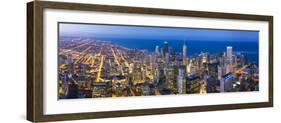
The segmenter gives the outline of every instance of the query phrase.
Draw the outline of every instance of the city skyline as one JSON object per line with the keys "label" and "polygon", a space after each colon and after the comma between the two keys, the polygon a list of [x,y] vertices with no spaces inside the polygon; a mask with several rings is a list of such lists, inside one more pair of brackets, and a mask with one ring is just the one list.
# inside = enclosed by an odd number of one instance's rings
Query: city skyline
{"label": "city skyline", "polygon": [[[216,30],[198,29],[182,28],[146,27],[106,25],[88,25],[84,27],[79,24],[71,24],[67,26],[62,22],[59,32],[59,66],[58,73],[59,99],[91,98],[110,97],[147,96],[156,95],[198,94],[234,92],[255,91],[259,91],[258,68],[258,32],[253,31],[225,30]],[[208,43],[201,44],[197,42],[191,42],[192,38],[182,39],[183,33],[190,32],[193,36],[201,34],[199,40],[208,37],[213,39],[205,39]],[[89,38],[83,34],[88,31],[92,32],[93,30],[109,37],[107,40],[96,35],[95,38]],[[150,38],[151,34],[167,40],[159,40],[156,44],[154,38]],[[146,40],[133,40],[145,34]],[[69,32],[78,34],[65,34],[65,30],[74,30]],[[129,40],[121,39],[122,35],[128,36]],[[240,39],[239,41],[232,42],[229,40]],[[219,43],[216,41],[225,39]],[[146,33],[139,32],[144,30]],[[114,31],[119,33],[113,34]],[[241,40],[249,40],[244,42]],[[191,56],[189,52],[193,52]]]}

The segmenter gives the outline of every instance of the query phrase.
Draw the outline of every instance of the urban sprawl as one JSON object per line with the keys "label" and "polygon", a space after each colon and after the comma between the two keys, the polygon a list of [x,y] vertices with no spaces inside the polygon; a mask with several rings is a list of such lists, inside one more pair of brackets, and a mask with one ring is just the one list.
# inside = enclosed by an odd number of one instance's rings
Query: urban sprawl
{"label": "urban sprawl", "polygon": [[259,90],[258,64],[246,60],[246,56],[239,52],[233,53],[235,47],[227,46],[224,52],[216,54],[211,54],[207,52],[203,52],[199,54],[191,56],[187,56],[188,49],[188,45],[184,43],[181,47],[182,52],[174,52],[173,47],[170,47],[168,41],[163,41],[163,46],[155,46],[155,51],[151,52],[146,49],[136,49],[128,48],[115,44],[111,41],[105,41],[89,39],[75,38],[62,38],[59,42],[58,67],[58,99],[92,98],[109,97],[147,96],[152,95],[198,94],[232,92],[257,91]]}

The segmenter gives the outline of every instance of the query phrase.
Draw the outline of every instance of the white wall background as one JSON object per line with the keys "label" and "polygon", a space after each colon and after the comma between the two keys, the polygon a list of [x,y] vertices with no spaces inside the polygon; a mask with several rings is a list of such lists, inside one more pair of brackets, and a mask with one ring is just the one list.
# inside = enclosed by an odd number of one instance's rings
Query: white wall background
{"label": "white wall background", "polygon": [[[93,122],[98,123],[105,123],[120,122],[124,123],[163,122],[187,122],[191,123],[210,122],[224,123],[251,122],[255,123],[260,122],[280,121],[281,107],[281,81],[278,76],[281,72],[277,70],[281,68],[281,56],[277,54],[281,51],[281,35],[281,15],[280,2],[276,0],[197,0],[121,0],[81,0],[84,1],[88,1],[100,4],[118,5],[135,6],[160,8],[181,9],[207,11],[255,14],[274,15],[274,77],[275,75],[274,82],[274,108],[249,109],[225,111],[218,111],[194,113],[188,113],[164,115],[145,116],[101,119],[92,120],[66,121],[70,123],[80,122],[87,123]],[[26,3],[29,0],[2,0],[0,6],[0,31],[1,29],[0,38],[1,45],[0,46],[0,86],[0,96],[1,94],[0,109],[1,115],[0,122],[20,123],[29,122],[25,120],[26,113]],[[63,0],[67,2],[71,0]]]}

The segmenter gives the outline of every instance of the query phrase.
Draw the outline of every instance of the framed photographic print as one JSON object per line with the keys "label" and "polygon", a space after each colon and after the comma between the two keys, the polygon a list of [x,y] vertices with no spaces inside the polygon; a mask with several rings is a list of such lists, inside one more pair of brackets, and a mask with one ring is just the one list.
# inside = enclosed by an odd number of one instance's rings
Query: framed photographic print
{"label": "framed photographic print", "polygon": [[163,9],[103,5],[37,1],[27,3],[27,117],[29,121],[37,122],[69,120],[147,115],[207,111],[267,107],[273,107],[273,16],[209,12]]}

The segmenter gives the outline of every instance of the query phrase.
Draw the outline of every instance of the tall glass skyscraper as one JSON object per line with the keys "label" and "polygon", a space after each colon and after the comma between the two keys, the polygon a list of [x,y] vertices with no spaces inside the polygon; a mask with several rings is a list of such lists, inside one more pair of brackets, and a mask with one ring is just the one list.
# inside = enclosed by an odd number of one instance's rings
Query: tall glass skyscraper
{"label": "tall glass skyscraper", "polygon": [[186,65],[187,63],[187,55],[186,57],[187,53],[187,45],[185,43],[183,46],[183,52],[182,50],[183,54],[183,64]]}
{"label": "tall glass skyscraper", "polygon": [[169,52],[169,48],[168,43],[169,42],[165,41],[163,47],[163,56],[166,56],[166,52],[167,54]]}

